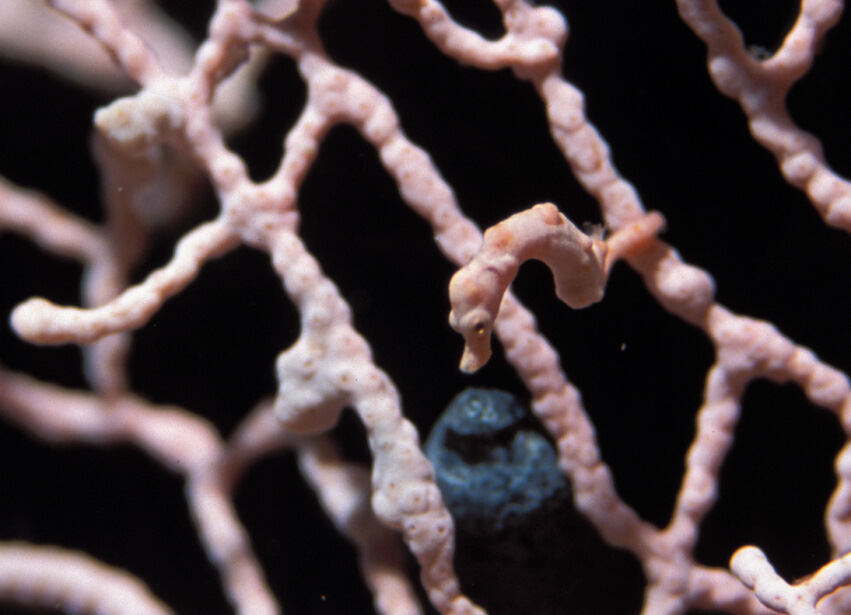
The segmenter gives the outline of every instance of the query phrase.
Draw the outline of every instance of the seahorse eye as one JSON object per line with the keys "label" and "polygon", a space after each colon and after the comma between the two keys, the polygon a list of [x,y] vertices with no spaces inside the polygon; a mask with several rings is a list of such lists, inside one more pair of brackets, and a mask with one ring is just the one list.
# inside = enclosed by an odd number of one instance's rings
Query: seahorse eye
{"label": "seahorse eye", "polygon": [[483,335],[485,332],[486,327],[484,322],[480,321],[477,321],[474,325],[474,329],[475,333],[479,335]]}

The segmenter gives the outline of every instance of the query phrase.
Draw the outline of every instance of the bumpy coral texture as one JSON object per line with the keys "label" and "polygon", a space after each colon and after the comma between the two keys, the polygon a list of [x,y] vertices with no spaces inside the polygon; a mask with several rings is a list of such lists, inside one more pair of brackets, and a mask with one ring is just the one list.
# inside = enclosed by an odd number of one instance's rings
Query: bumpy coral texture
{"label": "bumpy coral texture", "polygon": [[[5,605],[90,613],[236,612],[242,614],[345,612],[477,614],[532,611],[672,615],[693,612],[835,614],[851,611],[851,410],[847,280],[851,274],[851,184],[842,176],[847,112],[829,115],[827,103],[851,98],[832,62],[845,62],[839,0],[803,0],[767,34],[742,12],[728,18],[714,0],[548,6],[505,0],[482,6],[434,1],[216,0],[205,14],[179,3],[144,0],[0,1],[0,55],[16,61],[3,74],[0,210],[3,304],[10,322],[0,345],[0,482],[0,600]],[[471,522],[423,452],[420,439],[450,398],[470,385],[511,390],[529,403],[542,432],[520,436],[547,469],[527,477],[479,478],[474,491],[503,507]],[[547,517],[529,531],[516,522],[529,491],[552,493]],[[520,417],[512,402],[501,398],[508,417]]]}

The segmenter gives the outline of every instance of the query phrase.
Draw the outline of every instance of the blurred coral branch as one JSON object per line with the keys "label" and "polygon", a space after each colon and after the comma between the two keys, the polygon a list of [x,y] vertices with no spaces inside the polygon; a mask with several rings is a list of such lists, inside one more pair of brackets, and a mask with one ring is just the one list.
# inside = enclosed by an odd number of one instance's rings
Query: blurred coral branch
{"label": "blurred coral branch", "polygon": [[[571,485],[574,506],[610,547],[624,550],[639,562],[646,581],[642,614],[679,615],[693,609],[746,613],[839,614],[850,600],[847,554],[851,549],[851,394],[847,376],[766,321],[739,314],[717,302],[715,280],[667,243],[677,224],[660,204],[647,213],[635,187],[616,169],[608,143],[585,113],[585,95],[564,75],[570,13],[518,0],[494,0],[505,32],[489,38],[456,20],[437,0],[389,0],[391,8],[417,23],[423,36],[445,57],[467,67],[509,75],[534,93],[557,151],[579,184],[598,206],[603,225],[586,235],[553,203],[537,205],[480,232],[433,158],[408,134],[405,119],[379,81],[338,61],[324,37],[325,0],[217,0],[202,42],[154,3],[143,0],[48,0],[7,0],[0,5],[0,54],[109,97],[94,114],[90,147],[99,176],[102,219],[96,223],[34,188],[0,178],[0,229],[23,237],[54,257],[70,259],[82,267],[81,306],[60,306],[58,297],[29,297],[11,310],[10,326],[21,339],[37,345],[79,345],[87,390],[76,390],[0,366],[0,416],[44,444],[128,445],[182,480],[190,519],[235,612],[275,614],[282,610],[235,500],[251,468],[278,452],[294,453],[302,475],[335,528],[354,546],[361,575],[378,613],[408,615],[431,609],[453,615],[485,613],[454,568],[456,531],[414,424],[406,413],[392,367],[381,367],[357,321],[356,299],[339,287],[301,229],[305,184],[335,126],[348,125],[371,147],[405,204],[424,222],[442,254],[458,271],[450,284],[450,324],[466,338],[461,370],[474,373],[492,359],[491,336],[531,398],[531,408],[555,442],[559,467]],[[620,494],[589,411],[554,347],[510,287],[523,261],[542,260],[553,273],[557,298],[575,310],[603,301],[617,261],[641,277],[648,293],[668,313],[698,330],[715,350],[670,520],[660,528]],[[801,584],[787,584],[755,546],[738,550],[729,569],[707,564],[696,554],[700,531],[719,496],[722,468],[733,445],[746,387],[758,378],[797,386],[811,403],[834,413],[846,441],[835,462],[837,483],[824,514],[832,559]],[[277,390],[272,398],[260,399],[230,434],[188,407],[150,402],[135,391],[130,351],[134,332],[148,326],[215,261],[246,246],[265,255],[279,287],[298,313],[298,335],[274,360]],[[743,36],[713,0],[677,0],[680,17],[708,47],[709,74],[720,92],[739,101],[754,139],[773,154],[783,177],[806,196],[828,225],[851,232],[849,182],[828,166],[819,139],[796,125],[785,104],[792,85],[809,73],[825,35],[839,20],[841,1],[802,0],[799,17],[779,48],[762,60],[747,50]],[[58,548],[7,541],[0,545],[0,602],[78,612],[170,613],[141,581],[116,566]],[[304,105],[282,139],[283,153],[269,177],[259,182],[233,140],[263,112],[261,85],[267,70],[281,57],[293,63],[306,89]],[[354,410],[370,451],[371,470],[350,459],[333,436],[346,409]],[[149,267],[152,244],[174,231],[181,235],[168,262]],[[207,191],[216,195],[216,213],[205,221],[195,214]],[[397,531],[418,565],[421,589],[412,582]]]}

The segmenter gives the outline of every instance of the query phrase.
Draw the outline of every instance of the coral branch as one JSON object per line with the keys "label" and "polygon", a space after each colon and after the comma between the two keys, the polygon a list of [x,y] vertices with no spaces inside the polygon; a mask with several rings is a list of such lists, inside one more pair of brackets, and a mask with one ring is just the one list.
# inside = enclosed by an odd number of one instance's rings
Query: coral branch
{"label": "coral branch", "polygon": [[204,262],[228,251],[237,245],[237,237],[219,220],[198,227],[179,242],[173,260],[165,267],[151,274],[145,282],[129,289],[106,305],[88,310],[57,306],[41,298],[31,299],[20,305],[11,314],[11,325],[22,338],[41,344],[61,344],[71,342],[86,344],[93,342],[107,335],[140,327],[150,319],[166,299],[178,292],[194,279]]}
{"label": "coral branch", "polygon": [[[81,307],[60,307],[36,297],[13,309],[9,322],[20,337],[35,344],[82,344],[87,391],[66,389],[48,381],[79,382],[79,364],[59,377],[35,359],[37,378],[0,367],[0,417],[41,444],[131,445],[184,482],[191,522],[228,600],[239,615],[280,613],[274,574],[269,583],[237,512],[236,494],[253,464],[272,453],[292,453],[326,515],[357,550],[358,568],[381,615],[419,615],[423,610],[407,575],[400,534],[420,566],[420,582],[436,610],[448,615],[485,615],[462,591],[465,574],[454,572],[455,528],[413,422],[403,415],[399,389],[408,393],[420,428],[434,420],[434,408],[414,395],[411,372],[428,387],[457,388],[443,356],[422,368],[432,335],[412,336],[428,319],[416,303],[402,309],[416,324],[398,331],[383,310],[399,297],[396,283],[347,285],[309,250],[350,261],[349,244],[323,245],[320,238],[339,217],[305,213],[307,238],[299,230],[300,208],[313,209],[323,190],[361,217],[354,200],[397,202],[397,197],[425,222],[443,256],[460,268],[450,283],[450,324],[466,339],[461,369],[472,373],[489,361],[493,332],[550,437],[535,429],[561,506],[575,508],[555,524],[578,522],[641,568],[645,615],[682,615],[692,609],[748,614],[830,615],[851,609],[851,387],[847,376],[768,322],[735,313],[716,302],[714,279],[657,237],[666,223],[660,213],[647,213],[635,188],[617,170],[603,133],[616,126],[608,116],[597,129],[586,116],[584,92],[565,79],[563,66],[588,84],[601,74],[583,73],[594,36],[578,40],[567,63],[567,20],[558,10],[519,0],[494,0],[504,31],[489,38],[468,24],[467,7],[445,7],[437,0],[388,0],[423,36],[402,36],[439,55],[425,64],[447,68],[446,58],[464,65],[455,75],[466,81],[476,68],[501,74],[475,76],[490,84],[509,82],[532,106],[511,103],[487,136],[516,121],[534,154],[511,145],[499,151],[506,164],[494,175],[474,149],[464,155],[482,172],[456,193],[447,180],[461,131],[430,106],[400,104],[397,80],[418,64],[380,31],[356,32],[358,53],[387,52],[378,70],[328,38],[341,0],[219,0],[197,45],[186,32],[203,30],[192,17],[184,29],[148,0],[48,0],[50,17],[23,0],[0,0],[0,52],[123,97],[96,103],[93,144],[104,221],[94,225],[41,195],[0,178],[0,231],[16,232],[54,256],[76,260],[83,266]],[[832,412],[843,447],[835,458],[836,489],[819,495],[830,561],[805,581],[790,586],[755,547],[740,549],[728,570],[706,566],[698,539],[717,500],[749,385],[756,379],[797,386],[808,402]],[[538,330],[535,318],[510,292],[510,285],[527,259],[541,260],[552,270],[557,298],[577,310],[602,300],[613,265],[621,260],[643,279],[648,295],[668,316],[705,341],[707,374],[701,407],[674,408],[696,422],[676,497],[650,472],[625,489],[623,465],[645,465],[608,444],[643,420],[659,434],[669,429],[639,390],[673,385],[611,382],[612,354],[604,354],[572,384],[565,372],[577,365],[574,339],[560,353]],[[130,390],[134,383],[159,400],[199,388],[181,361],[150,374],[129,358],[132,331],[147,324],[168,298],[188,287],[206,262],[243,244],[270,256],[277,287],[299,312],[275,364],[277,393],[242,420],[239,414],[270,393],[271,382],[247,386],[241,365],[220,371],[221,386],[244,390],[252,398],[237,403],[201,401],[198,415],[176,405],[152,404]],[[707,45],[709,71],[719,90],[739,102],[755,139],[773,154],[787,182],[805,192],[827,223],[851,232],[851,184],[828,166],[819,139],[798,127],[785,107],[792,86],[809,73],[842,8],[840,0],[803,0],[797,19],[776,54],[760,61],[714,0],[677,0],[682,18]],[[168,613],[140,581],[79,554],[16,544],[0,546],[0,600],[73,612]],[[384,194],[355,195],[335,177],[314,179],[335,125],[352,126],[384,167]],[[459,206],[488,205],[490,219],[509,215],[503,204],[564,200],[578,211],[587,205],[564,190],[585,189],[612,235],[582,232],[549,202],[509,217],[483,234]],[[677,162],[668,143],[648,143],[656,127],[642,125],[634,147],[665,172],[665,185],[644,195],[670,218],[677,240],[689,231],[678,194],[668,192]],[[675,80],[654,89],[655,74],[673,74],[656,66],[628,97],[632,123],[643,123],[647,91],[661,90],[651,107],[677,100],[676,117],[689,110]],[[554,177],[571,173],[579,184],[530,182],[496,199],[485,182],[525,175],[545,156],[556,156]],[[181,222],[188,228],[169,263],[130,287],[158,233]],[[353,409],[365,428],[371,467],[347,460],[335,430],[345,408]],[[50,157],[39,151],[36,159],[3,174],[59,197],[66,178],[94,177],[90,167],[43,186],[29,179]],[[254,155],[270,130],[285,149],[270,178],[255,181]],[[467,101],[451,88],[435,88],[458,110],[498,108],[493,96]],[[529,484],[506,487],[507,506],[492,528],[504,532]],[[65,143],[44,119],[64,118],[65,95],[38,108],[52,143]],[[782,254],[797,264],[822,240],[797,234]],[[446,277],[411,275],[402,264],[399,278],[419,291],[434,292]],[[260,90],[274,100],[254,134],[234,135],[261,106]],[[214,196],[220,213],[203,224],[193,202],[206,192]],[[417,145],[448,126],[453,140],[448,150]],[[610,408],[588,372],[625,396]],[[724,235],[703,241],[730,251],[734,264],[746,255]],[[180,392],[165,394],[145,380],[166,372]],[[307,93],[300,110],[287,105],[296,99],[287,74],[303,80]],[[374,357],[363,331],[391,330]],[[7,87],[8,113],[29,103],[15,87]],[[831,269],[849,260],[838,249],[821,257]],[[679,342],[652,329],[645,345]],[[20,520],[3,518],[0,531],[18,535]],[[270,358],[285,342],[267,351],[246,342],[249,353]],[[594,580],[608,591],[620,591],[621,578]],[[626,432],[638,449],[651,447],[646,436]],[[693,172],[705,165],[691,152],[682,152]],[[60,195],[66,202],[93,202],[94,195]],[[582,604],[553,604],[551,612],[582,610]],[[788,284],[780,298],[812,292]],[[2,356],[15,370],[33,359]],[[289,325],[262,323],[270,338]],[[619,306],[607,305],[585,314],[591,320]],[[425,129],[407,125],[418,114],[429,118]],[[27,268],[13,259],[5,270],[15,275]],[[368,294],[368,307],[343,299]],[[654,357],[651,367],[661,371],[670,365]],[[611,26],[627,4],[605,17]],[[497,463],[470,472],[505,470]],[[714,184],[742,184],[722,175]],[[472,595],[486,605],[487,589]],[[179,329],[167,346],[181,345]],[[283,107],[293,117],[274,119]]]}
{"label": "coral branch", "polygon": [[819,139],[798,127],[788,113],[785,102],[792,85],[809,70],[820,42],[827,31],[838,22],[843,2],[835,0],[803,0],[796,24],[786,37],[783,44],[771,58],[761,63],[747,53],[741,36],[732,22],[722,13],[714,0],[677,0],[678,9],[683,19],[707,45],[709,74],[722,94],[737,100],[748,119],[753,137],[774,155],[783,174],[788,182],[806,193],[827,224],[851,232],[851,183],[834,172],[826,163]]}
{"label": "coral branch", "polygon": [[305,479],[316,492],[324,509],[340,532],[358,547],[359,561],[362,574],[373,593],[376,610],[382,615],[419,615],[422,611],[412,586],[404,572],[403,557],[398,536],[380,524],[370,507],[371,486],[368,469],[343,459],[332,440],[326,436],[300,438],[286,431],[274,416],[272,403],[261,403],[245,420],[229,442],[225,457],[220,466],[226,488],[231,489],[247,466],[263,456],[286,450],[297,450],[300,470]]}
{"label": "coral branch", "polygon": [[278,615],[280,608],[266,583],[263,572],[252,550],[249,538],[238,517],[228,494],[216,475],[208,470],[191,475],[186,487],[186,494],[201,541],[210,560],[217,568],[231,603],[239,614]]}
{"label": "coral branch", "polygon": [[335,425],[344,406],[353,407],[366,427],[369,444],[374,456],[372,475],[372,508],[384,524],[402,531],[405,540],[421,565],[421,578],[434,606],[444,614],[481,613],[461,592],[452,566],[453,548],[453,524],[436,484],[433,469],[420,449],[416,430],[401,414],[398,394],[387,375],[374,365],[368,345],[350,325],[351,315],[348,306],[297,237],[282,235],[274,238],[273,263],[301,314],[302,330],[299,341],[277,358],[279,388],[274,409],[284,426],[298,433],[320,433]]}
{"label": "coral branch", "polygon": [[117,615],[134,615],[140,613],[151,615],[168,615],[173,612],[153,596],[143,584],[127,573],[97,561],[89,556],[61,549],[19,544],[0,543],[0,600],[32,608],[50,609],[59,608],[68,613],[92,614],[113,613]]}
{"label": "coral branch", "polygon": [[370,506],[369,497],[371,491],[369,473],[366,469],[343,461],[328,438],[312,438],[301,441],[297,446],[299,453],[299,466],[306,479],[313,485],[320,497],[324,508],[339,530],[357,546],[361,571],[373,594],[377,612],[383,615],[420,615],[422,611],[413,589],[403,572],[403,559],[397,535],[379,524]]}
{"label": "coral branch", "polygon": [[126,75],[136,82],[142,84],[153,80],[162,75],[162,69],[148,46],[142,40],[123,25],[121,17],[114,5],[106,0],[49,0],[51,6],[64,13],[102,45],[118,67],[122,69]]}
{"label": "coral branch", "polygon": [[[809,590],[808,583],[798,586],[790,586],[775,572],[762,551],[754,547],[745,547],[738,550],[734,555],[731,561],[731,568],[734,574],[739,577],[746,586],[753,590],[762,603],[774,610],[786,613],[790,615],[822,615],[815,605],[819,597]],[[842,566],[843,570],[847,573],[846,566]]]}
{"label": "coral branch", "polygon": [[512,2],[508,32],[500,40],[492,42],[455,23],[440,4],[433,0],[414,2],[407,0],[392,0],[391,5],[397,10],[418,20],[426,34],[444,54],[482,69],[493,70],[509,67],[519,70],[553,64],[558,61],[559,49],[566,36],[566,28],[563,17],[556,11],[547,7],[533,8],[523,2]]}
{"label": "coral branch", "polygon": [[0,177],[0,230],[7,230],[16,232],[26,236],[39,245],[55,254],[75,259],[83,263],[91,263],[103,255],[106,248],[104,239],[98,229],[89,222],[75,217],[63,210],[45,196],[21,189]]}

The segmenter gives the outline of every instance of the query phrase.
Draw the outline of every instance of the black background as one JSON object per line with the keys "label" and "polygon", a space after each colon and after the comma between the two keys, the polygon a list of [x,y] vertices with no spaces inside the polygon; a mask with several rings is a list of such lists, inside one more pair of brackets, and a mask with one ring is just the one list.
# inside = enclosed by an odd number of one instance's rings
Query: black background
{"label": "black background", "polygon": [[[704,46],[679,19],[673,2],[559,1],[571,29],[564,57],[564,74],[585,93],[588,116],[611,146],[615,165],[636,187],[647,209],[661,210],[669,222],[665,237],[688,262],[707,269],[717,281],[717,300],[735,312],[772,321],[783,333],[840,369],[851,369],[848,281],[851,277],[851,239],[824,225],[805,197],[784,183],[771,156],[751,139],[738,105],[718,94],[706,74]],[[353,307],[356,326],[372,344],[376,360],[401,389],[405,412],[424,434],[453,395],[471,384],[524,391],[496,351],[490,365],[471,378],[457,372],[462,340],[447,326],[447,283],[454,270],[437,252],[427,225],[405,207],[373,151],[350,127],[339,127],[326,140],[300,194],[304,240]],[[323,39],[333,59],[364,74],[392,99],[408,137],[428,150],[465,210],[483,228],[537,202],[554,201],[575,223],[600,221],[594,201],[581,191],[549,137],[540,99],[507,71],[487,73],[459,65],[437,53],[414,23],[376,0],[332,0],[320,25]],[[671,513],[713,349],[703,334],[671,317],[650,299],[636,275],[619,264],[602,303],[576,312],[557,302],[548,270],[534,262],[525,266],[514,287],[559,351],[568,376],[580,389],[621,496],[647,519],[662,527]],[[8,425],[0,425],[0,537],[77,548],[137,574],[178,613],[229,613],[214,570],[206,561],[188,517],[179,481],[130,448],[46,447]],[[244,248],[205,266],[198,280],[167,304],[135,337],[131,376],[136,391],[155,402],[179,404],[210,419],[227,435],[257,400],[274,392],[273,360],[298,334],[298,320],[263,254]],[[810,573],[829,559],[822,518],[835,479],[831,464],[844,439],[835,417],[809,404],[798,388],[757,381],[747,389],[735,445],[723,468],[719,502],[703,525],[696,558],[703,564],[725,566],[738,545],[758,544],[788,580]],[[370,613],[371,600],[355,572],[354,552],[335,532],[298,476],[290,455],[260,463],[243,482],[235,500],[274,591],[288,613]],[[0,174],[21,185],[40,189],[88,220],[100,221],[96,174],[87,146],[91,113],[107,100],[20,65],[3,65],[0,72]],[[812,72],[793,89],[788,104],[797,123],[822,138],[829,163],[843,176],[851,173],[849,94],[851,41],[847,19],[831,32]],[[79,304],[79,266],[45,254],[26,239],[0,234],[0,309],[4,316],[20,301],[37,294],[63,304]],[[245,157],[256,180],[269,176],[281,155],[283,136],[304,103],[304,88],[290,59],[278,59],[263,80],[267,113],[230,144]],[[0,360],[8,367],[74,388],[85,388],[75,347],[37,348],[21,343],[4,323],[0,335]],[[739,23],[748,43],[774,49],[795,17],[795,2],[727,2],[723,6]],[[484,0],[455,0],[446,6],[462,22],[493,38],[502,31],[498,13]],[[169,1],[164,7],[201,38],[213,3]],[[165,262],[185,226],[159,238],[136,279]],[[365,459],[363,433],[352,416],[339,429],[349,455]],[[213,218],[216,204],[210,196],[200,217]]]}

